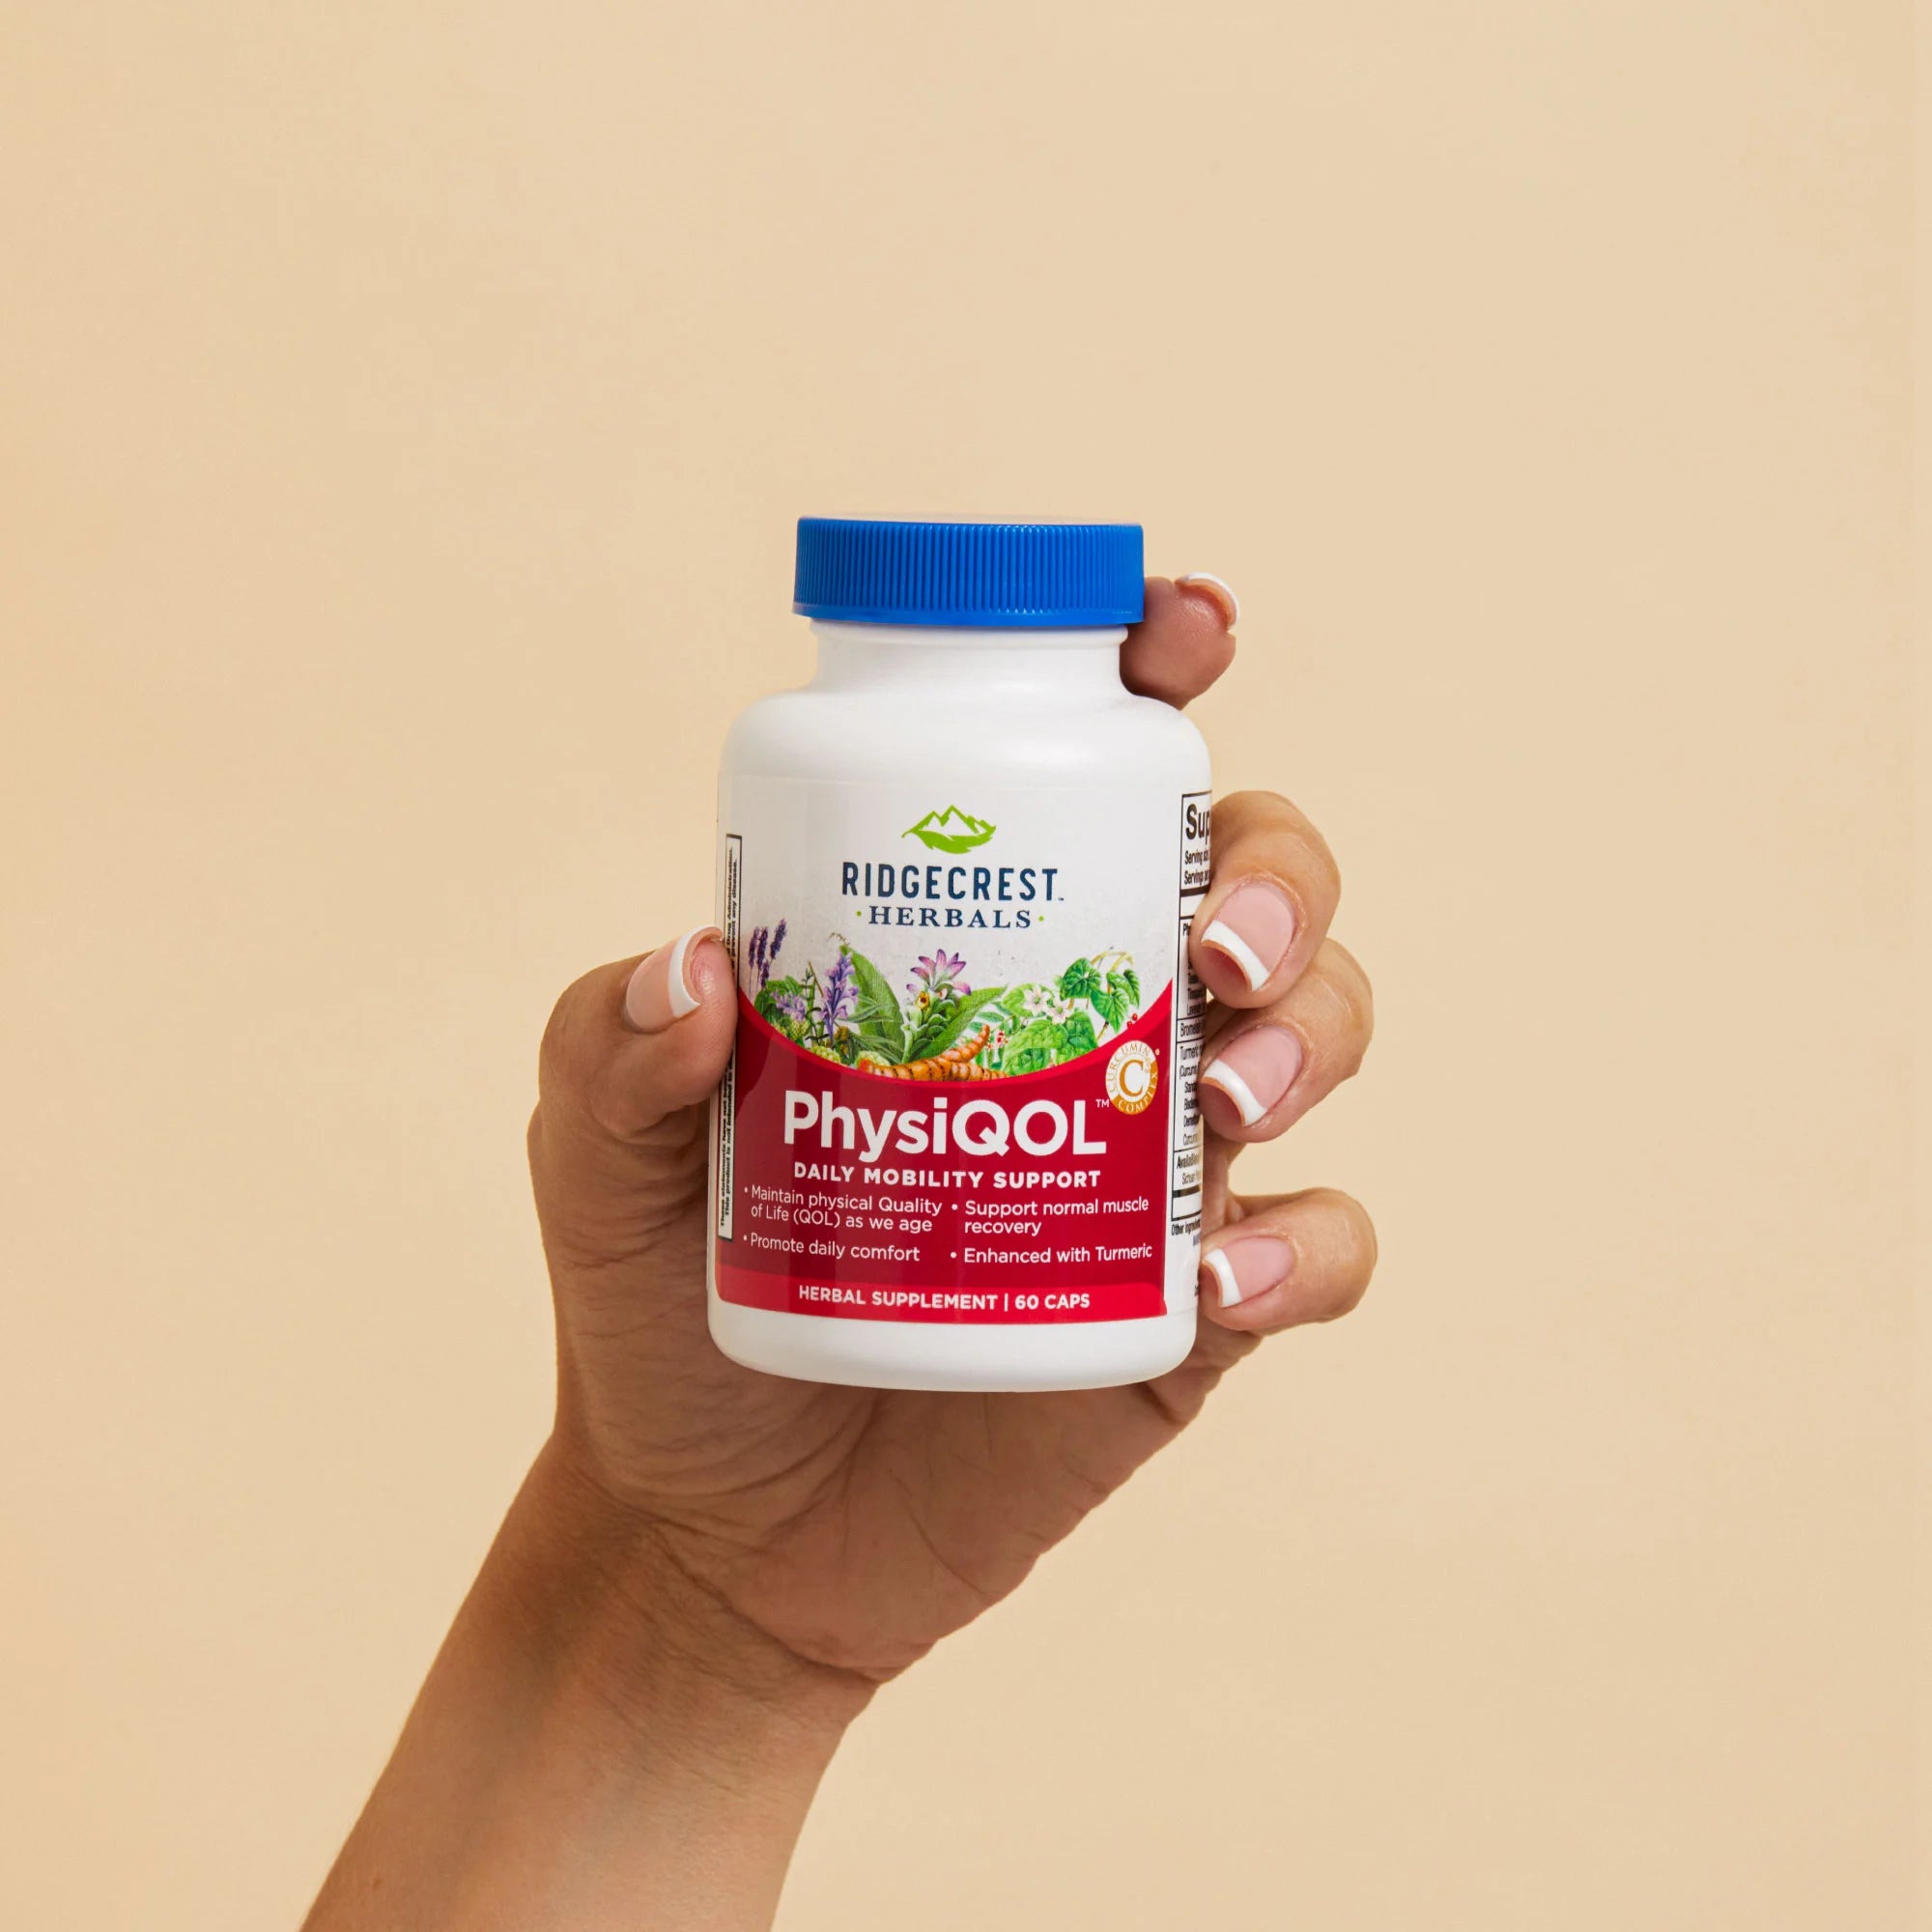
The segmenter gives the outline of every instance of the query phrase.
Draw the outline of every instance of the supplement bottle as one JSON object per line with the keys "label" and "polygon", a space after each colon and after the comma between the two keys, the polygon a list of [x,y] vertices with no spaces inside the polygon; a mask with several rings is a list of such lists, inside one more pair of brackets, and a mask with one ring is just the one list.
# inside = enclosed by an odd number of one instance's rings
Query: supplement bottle
{"label": "supplement bottle", "polygon": [[719,919],[740,989],[736,1048],[713,1112],[708,1310],[713,1338],[737,1362],[787,1377],[883,1387],[992,1391],[1095,1387],[1145,1379],[1179,1363],[1194,1341],[1203,1175],[1195,1088],[1204,997],[1186,963],[1189,922],[1208,880],[1209,762],[1202,736],[1177,710],[1123,689],[1118,647],[1143,606],[1142,532],[1137,526],[804,521],[799,525],[794,610],[811,620],[818,664],[810,684],[753,704],[730,729],[720,774]]}

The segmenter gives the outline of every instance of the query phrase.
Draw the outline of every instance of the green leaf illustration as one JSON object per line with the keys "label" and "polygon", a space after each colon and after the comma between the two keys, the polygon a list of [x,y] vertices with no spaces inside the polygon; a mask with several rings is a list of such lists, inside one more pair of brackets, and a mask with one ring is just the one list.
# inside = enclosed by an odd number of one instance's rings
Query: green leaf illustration
{"label": "green leaf illustration", "polygon": [[1001,1070],[1008,1074],[1029,1073],[1064,1064],[1094,1049],[1098,1043],[1093,1021],[1084,1013],[1076,1013],[1064,1022],[1044,1017],[1035,1020],[1008,1041],[1002,1058]]}
{"label": "green leaf illustration", "polygon": [[1059,1058],[1063,1062],[1071,1060],[1095,1049],[1099,1042],[1093,1023],[1086,1013],[1076,1012],[1062,1024]]}
{"label": "green leaf illustration", "polygon": [[1068,999],[1092,998],[1095,992],[1104,990],[1104,980],[1089,959],[1083,957],[1074,960],[1063,974],[1059,982],[1059,989],[1063,997]]}
{"label": "green leaf illustration", "polygon": [[1040,1018],[1032,1022],[1008,1041],[1002,1059],[1002,1070],[1009,1074],[1018,1074],[1041,1070],[1058,1063],[1062,1030],[1058,1023],[1048,1018]]}
{"label": "green leaf illustration", "polygon": [[1093,960],[1085,957],[1074,960],[1061,976],[1057,987],[1063,1000],[1085,1001],[1109,1031],[1119,1032],[1134,1014],[1139,999],[1139,979],[1130,964],[1103,972]]}
{"label": "green leaf illustration", "polygon": [[1002,999],[1004,988],[993,987],[974,991],[967,998],[933,1009],[906,1044],[904,1058],[909,1062],[934,1057],[953,1045],[975,1020],[985,1021],[988,1010]]}
{"label": "green leaf illustration", "polygon": [[1039,984],[1031,982],[1017,982],[1007,987],[1000,1004],[1009,1025],[1009,1030],[1016,1032],[1026,1024],[1030,1002],[1037,1005],[1048,990]]}
{"label": "green leaf illustration", "polygon": [[896,996],[875,965],[846,942],[840,948],[853,967],[856,998],[851,1029],[857,1050],[872,1053],[894,1065],[907,1058],[904,1023]]}

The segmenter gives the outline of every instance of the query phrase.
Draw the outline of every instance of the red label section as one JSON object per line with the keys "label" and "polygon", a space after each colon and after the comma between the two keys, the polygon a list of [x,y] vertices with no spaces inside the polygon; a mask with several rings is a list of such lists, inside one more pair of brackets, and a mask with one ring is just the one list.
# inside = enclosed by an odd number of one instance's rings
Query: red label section
{"label": "red label section", "polygon": [[917,1081],[845,1068],[795,1046],[741,1001],[724,1170],[729,1177],[728,1215],[716,1234],[716,1279],[722,1298],[743,1305],[834,1318],[1011,1324],[1140,1319],[1163,1313],[1169,1160],[1171,994],[1166,992],[1116,1039],[1065,1065],[1032,1074],[963,1081]]}

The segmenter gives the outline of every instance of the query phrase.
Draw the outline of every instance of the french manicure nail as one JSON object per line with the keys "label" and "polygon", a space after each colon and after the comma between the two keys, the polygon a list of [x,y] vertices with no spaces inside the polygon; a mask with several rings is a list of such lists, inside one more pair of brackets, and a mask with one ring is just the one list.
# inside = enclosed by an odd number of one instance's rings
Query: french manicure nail
{"label": "french manicure nail", "polygon": [[1251,991],[1259,991],[1283,962],[1294,939],[1297,922],[1293,905],[1277,886],[1253,880],[1231,893],[1202,935],[1205,944],[1222,952],[1241,970]]}
{"label": "french manicure nail", "polygon": [[1300,1071],[1304,1057],[1302,1042],[1294,1033],[1282,1026],[1261,1025],[1247,1028],[1231,1039],[1201,1071],[1199,1080],[1219,1090],[1235,1105],[1244,1125],[1254,1126],[1285,1097]]}
{"label": "french manicure nail", "polygon": [[1293,1250],[1289,1242],[1278,1237],[1259,1236],[1234,1239],[1204,1256],[1203,1268],[1218,1286],[1220,1306],[1229,1307],[1260,1295],[1286,1279],[1293,1265]]}
{"label": "french manicure nail", "polygon": [[1178,586],[1201,587],[1207,589],[1221,608],[1226,628],[1232,632],[1238,623],[1240,608],[1238,598],[1232,586],[1219,577],[1207,573],[1190,573],[1178,577],[1175,581]]}
{"label": "french manicure nail", "polygon": [[687,962],[692,948],[706,938],[722,938],[721,928],[712,923],[696,927],[647,956],[634,971],[626,988],[623,1005],[626,1021],[636,1032],[655,1034],[696,1009],[700,1001],[688,977]]}

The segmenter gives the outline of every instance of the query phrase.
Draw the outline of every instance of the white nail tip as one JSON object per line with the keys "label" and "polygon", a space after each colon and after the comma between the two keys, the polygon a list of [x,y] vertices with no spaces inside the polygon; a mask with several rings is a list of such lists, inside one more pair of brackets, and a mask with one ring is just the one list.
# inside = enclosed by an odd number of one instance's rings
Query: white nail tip
{"label": "white nail tip", "polygon": [[1212,585],[1224,594],[1231,609],[1230,629],[1238,624],[1240,611],[1240,604],[1237,594],[1226,581],[1209,573],[1187,573],[1175,581],[1179,584],[1203,583]]}
{"label": "white nail tip", "polygon": [[1224,922],[1216,920],[1208,926],[1203,934],[1204,943],[1213,947],[1230,956],[1243,973],[1251,990],[1259,991],[1268,979],[1270,970],[1242,937]]}
{"label": "white nail tip", "polygon": [[1243,1124],[1253,1125],[1260,1122],[1267,1110],[1236,1070],[1221,1060],[1210,1064],[1199,1076],[1202,1081],[1222,1091],[1237,1109]]}
{"label": "white nail tip", "polygon": [[688,931],[673,943],[667,975],[667,992],[671,1017],[677,1020],[696,1010],[700,1001],[691,989],[685,971],[686,957],[692,945],[701,938],[717,933],[714,925],[704,925]]}
{"label": "white nail tip", "polygon": [[1242,1297],[1241,1290],[1229,1261],[1220,1251],[1208,1253],[1204,1264],[1216,1279],[1220,1293],[1220,1305],[1225,1308],[1238,1303]]}

